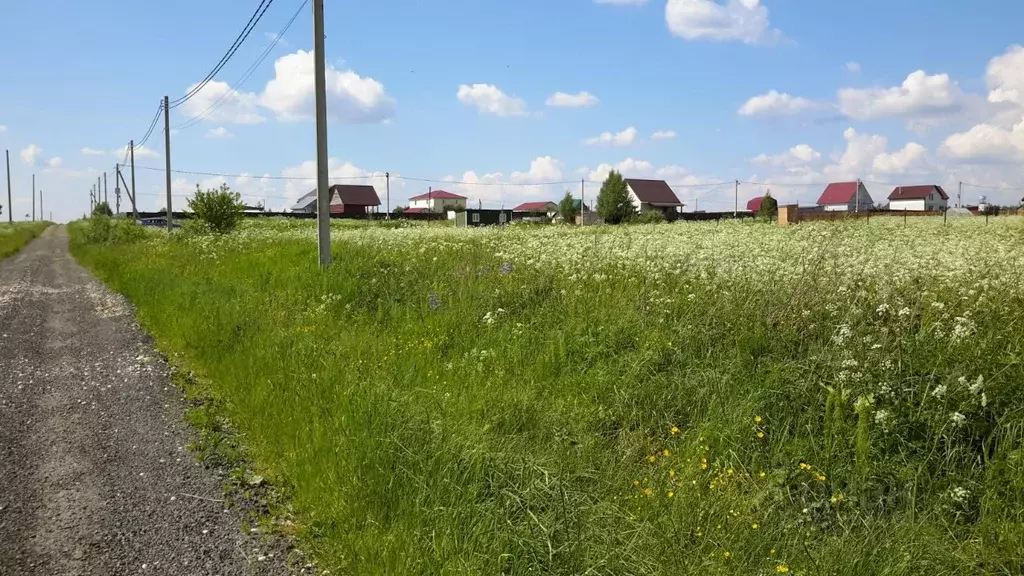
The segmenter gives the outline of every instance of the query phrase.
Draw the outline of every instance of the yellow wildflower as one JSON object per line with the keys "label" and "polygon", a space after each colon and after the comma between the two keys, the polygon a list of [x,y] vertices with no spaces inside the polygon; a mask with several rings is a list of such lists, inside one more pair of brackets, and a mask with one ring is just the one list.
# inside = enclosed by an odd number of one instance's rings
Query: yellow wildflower
{"label": "yellow wildflower", "polygon": [[756,523],[752,523],[751,528],[754,530],[758,530],[759,528],[759,524],[755,522]]}
{"label": "yellow wildflower", "polygon": [[724,551],[723,556],[726,560],[730,559],[731,557],[731,553],[728,551]]}
{"label": "yellow wildflower", "polygon": [[706,459],[707,458],[702,458],[701,461],[701,468],[702,470],[706,470],[708,467],[708,463]]}
{"label": "yellow wildflower", "polygon": [[812,466],[809,464],[802,462],[801,462],[799,466],[801,470],[811,470]]}
{"label": "yellow wildflower", "polygon": [[672,477],[676,476],[675,475],[675,471],[674,470],[670,470],[669,472],[669,476]]}
{"label": "yellow wildflower", "polygon": [[777,573],[786,573],[790,572],[789,566],[783,563],[784,564],[781,564],[777,565],[776,570]]}
{"label": "yellow wildflower", "polygon": [[664,449],[663,451],[663,455],[664,457],[668,457],[671,456],[671,451],[667,449]]}
{"label": "yellow wildflower", "polygon": [[754,422],[757,424],[761,424],[762,422],[762,417],[758,415],[754,417]]}
{"label": "yellow wildflower", "polygon": [[652,455],[648,457],[648,461],[653,464],[656,460],[656,456],[654,455]]}
{"label": "yellow wildflower", "polygon": [[763,471],[759,472],[759,478],[764,478],[766,475],[767,474]]}
{"label": "yellow wildflower", "polygon": [[771,548],[769,552],[770,555],[775,555],[776,551],[776,549],[775,548]]}
{"label": "yellow wildflower", "polygon": [[649,497],[652,496],[653,492],[651,488],[645,488],[643,492],[644,495]]}
{"label": "yellow wildflower", "polygon": [[640,482],[639,480],[633,480],[633,486],[639,486]]}
{"label": "yellow wildflower", "polygon": [[758,439],[763,439],[765,436],[764,432],[760,431],[758,431],[756,435]]}
{"label": "yellow wildflower", "polygon": [[674,492],[672,491],[668,491],[667,496],[670,499],[674,497]]}
{"label": "yellow wildflower", "polygon": [[727,474],[732,475],[734,474],[734,470],[731,468],[730,467],[727,471]]}
{"label": "yellow wildflower", "polygon": [[823,482],[827,480],[827,477],[823,474],[819,473],[816,477],[817,480]]}
{"label": "yellow wildflower", "polygon": [[672,426],[670,430],[670,433],[673,435],[677,435],[679,432],[680,431],[678,427],[676,426]]}

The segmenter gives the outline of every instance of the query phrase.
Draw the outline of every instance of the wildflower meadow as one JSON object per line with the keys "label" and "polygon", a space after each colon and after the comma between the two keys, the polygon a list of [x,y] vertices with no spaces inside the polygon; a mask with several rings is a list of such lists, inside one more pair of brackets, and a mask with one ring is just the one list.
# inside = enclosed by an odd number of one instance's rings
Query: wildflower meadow
{"label": "wildflower meadow", "polygon": [[191,373],[224,405],[224,417],[238,430],[259,473],[287,494],[298,539],[331,574],[681,574],[932,575],[1021,573],[1024,561],[1024,217],[949,219],[922,217],[810,223],[784,228],[752,221],[580,227],[540,226],[462,229],[435,225],[333,225],[335,264],[318,270],[312,221],[247,221],[231,235],[129,234],[117,243],[90,238],[88,221],[72,226],[72,250],[78,260],[136,305],[139,320],[180,370]]}
{"label": "wildflower meadow", "polygon": [[17,252],[20,248],[40,234],[49,226],[49,222],[34,222],[0,223],[0,259]]}

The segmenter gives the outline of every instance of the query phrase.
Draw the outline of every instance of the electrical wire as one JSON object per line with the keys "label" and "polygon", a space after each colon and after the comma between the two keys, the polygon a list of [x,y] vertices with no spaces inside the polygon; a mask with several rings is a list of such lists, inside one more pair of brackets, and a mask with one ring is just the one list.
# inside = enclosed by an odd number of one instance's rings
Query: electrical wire
{"label": "electrical wire", "polygon": [[232,45],[213,69],[197,84],[183,96],[169,103],[169,107],[173,109],[183,104],[192,98],[206,86],[223,68],[241,46],[272,4],[274,0],[262,0],[259,4],[246,25],[236,38]]}
{"label": "electrical wire", "polygon": [[161,101],[157,108],[156,112],[146,133],[144,137],[136,144],[140,147],[144,145],[148,140],[152,134],[155,128],[159,118],[160,114],[163,109],[163,105]]}
{"label": "electrical wire", "polygon": [[176,126],[175,129],[184,129],[192,127],[208,117],[218,108],[224,104],[228,98],[237,97],[239,88],[246,83],[278,44],[306,6],[309,0],[304,0],[296,11],[270,44],[259,57],[231,87],[228,91],[223,94],[205,110]]}

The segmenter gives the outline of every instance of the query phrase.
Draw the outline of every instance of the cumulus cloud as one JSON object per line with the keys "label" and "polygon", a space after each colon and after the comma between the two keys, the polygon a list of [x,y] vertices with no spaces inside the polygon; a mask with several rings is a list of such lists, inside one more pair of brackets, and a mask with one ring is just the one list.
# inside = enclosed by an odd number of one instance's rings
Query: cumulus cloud
{"label": "cumulus cloud", "polygon": [[43,149],[35,144],[30,144],[20,151],[20,156],[23,162],[28,165],[36,165],[43,153]]}
{"label": "cumulus cloud", "polygon": [[[328,116],[330,120],[353,124],[382,122],[392,118],[395,112],[395,101],[386,91],[382,83],[372,78],[361,76],[351,70],[339,70],[328,64],[326,71],[326,83]],[[287,121],[310,119],[314,117],[314,64],[312,51],[299,50],[280,58],[274,64],[275,76],[267,84],[258,101],[260,105],[274,112],[279,119]]]}
{"label": "cumulus cloud", "polygon": [[792,96],[787,93],[780,93],[774,89],[769,92],[750,98],[737,111],[740,116],[780,116],[791,115],[815,107],[814,102],[805,98]]}
{"label": "cumulus cloud", "polygon": [[100,156],[107,155],[105,151],[88,147],[83,147],[80,151],[81,154],[87,156]]}
{"label": "cumulus cloud", "polygon": [[605,132],[598,136],[585,139],[583,144],[590,145],[594,145],[611,144],[617,146],[625,146],[631,144],[635,141],[639,131],[634,127],[631,126],[617,133]]}
{"label": "cumulus cloud", "polygon": [[449,176],[444,179],[450,182],[449,190],[469,197],[470,204],[481,202],[494,206],[512,207],[522,202],[534,200],[550,200],[556,203],[564,192],[563,184],[551,184],[563,179],[563,163],[552,156],[542,156],[533,159],[526,171],[513,171],[509,173],[495,172],[481,174],[474,170],[467,170],[460,177]]}
{"label": "cumulus cloud", "polygon": [[207,131],[206,136],[207,138],[216,139],[223,139],[232,138],[235,136],[226,128],[222,126],[214,128]]}
{"label": "cumulus cloud", "polygon": [[667,140],[674,139],[677,135],[675,131],[671,130],[661,130],[654,132],[651,136],[651,140]]}
{"label": "cumulus cloud", "polygon": [[928,154],[927,149],[922,145],[915,142],[910,142],[901,149],[892,153],[883,152],[875,157],[872,163],[872,169],[874,173],[883,174],[904,174],[924,170]]}
{"label": "cumulus cloud", "polygon": [[[232,88],[228,83],[214,80],[209,82],[188,100],[181,104],[182,113],[188,118],[203,116],[204,121],[245,124],[258,124],[264,122],[265,118],[259,113],[258,96],[252,93],[240,92]],[[191,92],[199,84],[193,84],[186,89],[186,93]]]}
{"label": "cumulus cloud", "polygon": [[52,157],[47,160],[46,163],[47,168],[54,169],[61,167],[63,163],[62,158],[58,157]]}
{"label": "cumulus cloud", "polygon": [[848,117],[859,120],[869,120],[897,116],[912,116],[954,111],[964,106],[966,98],[956,82],[952,81],[948,74],[929,75],[922,69],[908,75],[900,86],[888,88],[842,89],[838,93],[840,111]]}
{"label": "cumulus cloud", "polygon": [[770,42],[779,39],[782,34],[777,30],[770,28],[768,9],[758,0],[668,0],[665,10],[666,23],[671,33],[688,40],[738,41],[750,44]]}
{"label": "cumulus cloud", "polygon": [[994,58],[990,61],[987,71],[987,82],[989,90],[988,101],[995,103],[1010,103],[1024,108],[1024,46],[1012,45],[1004,54]]}
{"label": "cumulus cloud", "polygon": [[569,108],[580,108],[593,107],[599,103],[599,99],[595,96],[586,91],[582,91],[576,94],[570,94],[561,92],[557,92],[549,97],[546,102],[546,106]]}
{"label": "cumulus cloud", "polygon": [[457,92],[457,97],[460,102],[474,107],[483,112],[503,117],[522,116],[526,114],[526,104],[523,99],[506,94],[495,85],[478,83],[471,85],[460,85]]}
{"label": "cumulus cloud", "polygon": [[761,154],[752,159],[753,163],[761,165],[789,167],[805,164],[819,160],[822,156],[822,154],[807,144],[799,144],[778,155],[773,155]]}
{"label": "cumulus cloud", "polygon": [[965,132],[953,134],[947,137],[940,148],[940,153],[951,158],[970,161],[988,161],[1003,162],[1024,161],[1024,119],[1009,129],[986,123],[976,125]]}

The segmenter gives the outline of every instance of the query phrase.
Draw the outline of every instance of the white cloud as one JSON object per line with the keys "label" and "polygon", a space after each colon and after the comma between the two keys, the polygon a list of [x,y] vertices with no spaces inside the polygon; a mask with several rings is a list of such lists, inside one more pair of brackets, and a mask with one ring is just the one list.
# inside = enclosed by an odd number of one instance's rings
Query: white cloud
{"label": "white cloud", "polygon": [[1024,118],[1010,129],[990,124],[978,124],[966,132],[953,134],[946,138],[940,149],[940,153],[946,156],[961,160],[998,161],[1024,161]]}
{"label": "white cloud", "polygon": [[667,140],[674,139],[677,135],[675,131],[671,130],[661,130],[654,132],[651,136],[651,140]]}
{"label": "white cloud", "polygon": [[[470,205],[475,205],[479,201],[495,206],[511,207],[525,201],[538,200],[550,200],[556,202],[560,199],[565,190],[564,184],[545,184],[562,180],[563,176],[563,163],[549,155],[533,159],[527,171],[513,171],[507,176],[501,172],[496,172],[481,174],[474,170],[465,171],[460,177],[449,176],[444,179],[451,182],[448,190],[468,196]],[[574,188],[573,194],[577,193]]]}
{"label": "white cloud", "polygon": [[55,169],[61,167],[63,162],[61,157],[53,157],[47,160],[46,165],[48,168]]}
{"label": "white cloud", "polygon": [[89,148],[90,147],[83,147],[80,151],[81,154],[87,156],[101,156],[106,155],[106,152],[102,150]]}
{"label": "white cloud", "polygon": [[[145,158],[153,159],[160,158],[161,154],[158,152],[145,146],[136,146],[134,149],[134,155],[136,159]],[[111,151],[111,155],[117,158],[120,160],[124,158],[128,155],[128,146],[125,146]]]}
{"label": "white cloud", "polygon": [[668,0],[665,10],[666,23],[671,33],[688,40],[741,41],[748,44],[769,42],[778,39],[781,35],[778,31],[770,28],[767,8],[758,0]]}
{"label": "white cloud", "polygon": [[615,170],[619,172],[625,177],[649,177],[655,175],[656,169],[650,162],[631,158],[627,158],[615,164],[602,163],[596,168],[588,174],[588,180],[595,182],[600,182],[607,178],[610,171]]}
{"label": "white cloud", "polygon": [[457,92],[457,97],[460,102],[476,107],[480,111],[504,117],[515,116],[522,116],[526,114],[526,102],[520,98],[507,95],[496,86],[489,84],[478,83],[471,85],[460,85]]}
{"label": "white cloud", "polygon": [[235,136],[231,132],[221,125],[220,127],[213,128],[207,131],[206,136],[207,138],[216,139],[223,139],[232,138]]}
{"label": "white cloud", "polygon": [[[337,158],[330,158],[327,165],[331,184],[362,184],[374,186],[382,203],[381,210],[384,210],[386,184],[387,184],[385,172],[365,170],[348,161],[342,161]],[[290,207],[299,198],[312,190],[316,187],[317,165],[316,160],[308,160],[298,165],[285,168],[281,175],[287,178],[302,178],[297,180],[289,180],[285,186],[286,207]],[[397,174],[392,174],[391,185],[391,207],[399,205],[396,201],[396,191],[400,194],[404,186]]]}
{"label": "white cloud", "polygon": [[35,165],[42,155],[43,149],[35,144],[30,144],[21,150],[20,153],[21,158],[24,163],[30,165]]}
{"label": "white cloud", "polygon": [[548,98],[546,102],[546,106],[570,108],[582,108],[595,106],[599,103],[599,99],[595,96],[586,91],[582,91],[576,94],[569,94],[561,92],[557,92]]}
{"label": "white cloud", "polygon": [[645,5],[649,0],[594,0],[596,4],[617,5],[629,5],[638,6]]}
{"label": "white cloud", "polygon": [[742,116],[778,116],[791,115],[815,107],[814,102],[805,98],[792,96],[787,93],[780,93],[775,90],[771,90],[767,93],[752,97],[738,109],[738,114]]}
{"label": "white cloud", "polygon": [[872,169],[874,173],[885,174],[904,174],[925,169],[925,164],[928,154],[927,149],[922,145],[911,141],[900,150],[892,153],[882,153],[875,157],[872,163]]}
{"label": "white cloud", "polygon": [[562,179],[562,165],[560,161],[549,156],[535,158],[531,163],[527,172],[512,172],[511,176],[514,181],[521,182],[533,182],[556,181]]}
{"label": "white cloud", "polygon": [[846,142],[846,150],[836,158],[836,163],[826,166],[824,173],[830,180],[851,180],[858,177],[864,178],[867,171],[873,164],[875,158],[886,151],[888,143],[887,138],[881,135],[859,134],[851,127],[844,131],[844,138]]}
{"label": "white cloud", "polygon": [[[204,120],[215,122],[245,124],[259,124],[266,120],[259,112],[257,95],[253,93],[241,92],[234,89],[227,83],[214,80],[209,82],[188,100],[181,104],[182,113],[189,119],[202,115]],[[186,93],[191,92],[198,84],[193,84],[187,88]]]}
{"label": "white cloud", "polygon": [[848,72],[855,73],[860,73],[862,69],[861,64],[855,61],[847,62],[845,66]]}
{"label": "white cloud", "polygon": [[988,65],[987,74],[987,82],[989,90],[988,101],[994,103],[1011,103],[1024,108],[1024,46],[1013,45],[1002,55],[992,59]]}
{"label": "white cloud", "polygon": [[584,144],[589,145],[612,144],[616,146],[625,146],[631,144],[635,141],[639,131],[634,127],[631,126],[617,133],[605,132],[598,136],[585,139]]}
{"label": "white cloud", "polygon": [[929,75],[921,69],[910,74],[900,86],[891,88],[841,89],[838,94],[840,111],[846,116],[859,120],[869,120],[897,116],[913,116],[953,111],[965,106],[965,97],[957,83],[951,80],[948,74]]}
{"label": "white cloud", "polygon": [[799,144],[778,155],[773,155],[761,154],[751,160],[754,164],[782,167],[791,167],[809,163],[819,160],[823,155],[807,144]]}
{"label": "white cloud", "polygon": [[[353,71],[339,70],[328,64],[326,72],[328,116],[330,120],[348,123],[374,123],[386,121],[393,117],[395,112],[395,101],[386,91],[383,84],[372,78],[360,76]],[[275,77],[267,83],[264,91],[258,98],[259,104],[275,113],[280,120],[290,121],[308,119],[314,117],[314,71],[313,52],[300,50],[280,58],[274,64]]]}

